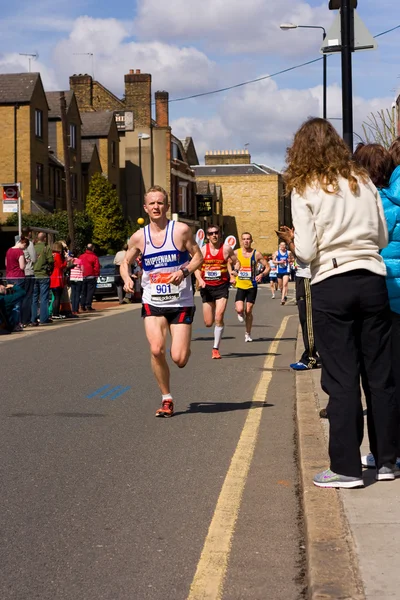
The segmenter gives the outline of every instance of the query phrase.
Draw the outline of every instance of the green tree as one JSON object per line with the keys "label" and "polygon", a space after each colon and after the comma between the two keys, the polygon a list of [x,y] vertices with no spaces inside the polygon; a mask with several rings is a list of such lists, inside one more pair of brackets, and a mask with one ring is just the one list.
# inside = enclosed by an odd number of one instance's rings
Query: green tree
{"label": "green tree", "polygon": [[[57,230],[58,234],[55,237],[56,240],[63,240],[68,241],[68,219],[66,211],[57,211],[51,214],[22,214],[22,226],[40,227]],[[76,251],[83,252],[86,245],[92,241],[93,233],[93,223],[90,217],[85,212],[74,212],[75,235]],[[7,219],[6,224],[16,226],[18,221],[17,214],[12,214]]]}
{"label": "green tree", "polygon": [[110,183],[103,175],[96,173],[91,180],[86,201],[86,211],[93,223],[93,243],[99,248],[100,252],[106,253],[111,250],[118,251],[125,242],[129,234],[130,230],[129,226],[123,215],[122,210],[117,193]]}

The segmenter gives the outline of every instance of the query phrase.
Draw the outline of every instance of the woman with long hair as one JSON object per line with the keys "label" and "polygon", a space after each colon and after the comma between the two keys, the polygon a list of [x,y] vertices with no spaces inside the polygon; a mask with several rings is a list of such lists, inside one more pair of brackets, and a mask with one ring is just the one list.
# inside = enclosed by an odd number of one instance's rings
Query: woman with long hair
{"label": "woman with long hair", "polygon": [[[398,411],[397,459],[396,464],[400,468],[400,371],[398,367],[400,360],[400,166],[393,153],[399,143],[395,141],[389,151],[379,144],[359,144],[354,154],[354,160],[367,170],[372,181],[377,188],[381,197],[388,228],[389,243],[381,253],[387,269],[386,282],[389,296],[392,326],[392,337],[391,342],[393,371],[396,387],[396,396]],[[362,457],[362,465],[371,468],[375,468],[375,460],[372,453]],[[373,420],[368,412],[367,418],[370,437]],[[364,384],[365,395],[369,393]]]}
{"label": "woman with long hair", "polygon": [[374,423],[375,439],[369,440],[375,460],[377,480],[393,480],[398,473],[396,466],[396,413],[395,390],[391,364],[391,333],[390,308],[385,279],[386,268],[379,251],[388,244],[387,226],[379,193],[364,169],[353,161],[350,150],[330,123],[324,119],[314,118],[305,122],[296,134],[292,145],[287,152],[286,187],[291,193],[296,255],[303,262],[310,263],[313,304],[314,332],[322,363],[324,386],[329,396],[328,415],[330,426],[329,452],[330,468],[314,476],[314,484],[320,487],[350,488],[363,486],[360,446],[363,438],[363,413],[361,401],[360,376],[364,373],[370,394],[367,400]]}
{"label": "woman with long hair", "polygon": [[60,314],[60,308],[62,292],[65,285],[64,272],[67,264],[65,259],[63,246],[61,242],[55,242],[52,247],[54,262],[54,268],[50,278],[50,286],[53,296],[52,319],[64,319],[65,317]]}

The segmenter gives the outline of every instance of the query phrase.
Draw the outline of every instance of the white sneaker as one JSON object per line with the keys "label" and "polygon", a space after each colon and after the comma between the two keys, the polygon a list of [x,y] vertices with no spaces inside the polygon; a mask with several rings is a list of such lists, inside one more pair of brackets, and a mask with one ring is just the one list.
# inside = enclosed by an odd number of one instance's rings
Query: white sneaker
{"label": "white sneaker", "polygon": [[243,315],[238,313],[237,315],[238,319],[239,322],[242,323],[244,322],[244,319]]}
{"label": "white sneaker", "polygon": [[251,342],[253,341],[250,335],[250,333],[249,335],[246,331],[245,336],[245,342]]}
{"label": "white sneaker", "polygon": [[275,294],[272,294],[271,298],[274,299],[275,299]]}
{"label": "white sneaker", "polygon": [[[369,468],[375,468],[375,461],[374,457],[371,452],[367,455],[361,456],[361,460],[362,466]],[[396,469],[400,469],[400,457],[397,457],[395,465]]]}

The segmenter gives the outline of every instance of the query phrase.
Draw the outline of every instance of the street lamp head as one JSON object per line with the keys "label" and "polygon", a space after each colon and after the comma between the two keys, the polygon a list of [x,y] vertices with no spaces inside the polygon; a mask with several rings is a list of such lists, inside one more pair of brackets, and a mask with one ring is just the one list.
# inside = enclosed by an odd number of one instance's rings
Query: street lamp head
{"label": "street lamp head", "polygon": [[145,140],[150,139],[151,136],[145,133],[138,133],[138,138],[142,140]]}
{"label": "street lamp head", "polygon": [[298,25],[291,23],[284,23],[280,25],[280,29],[283,30],[287,30],[294,29],[298,28]]}

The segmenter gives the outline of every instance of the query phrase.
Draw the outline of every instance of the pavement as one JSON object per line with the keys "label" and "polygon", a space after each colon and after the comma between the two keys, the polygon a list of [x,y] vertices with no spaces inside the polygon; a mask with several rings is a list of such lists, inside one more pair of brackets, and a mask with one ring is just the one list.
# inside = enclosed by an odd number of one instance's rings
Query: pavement
{"label": "pavement", "polygon": [[[365,488],[351,490],[319,489],[312,484],[313,475],[329,466],[327,449],[329,429],[328,419],[319,419],[319,410],[327,406],[328,398],[321,388],[319,370],[296,373],[297,417],[300,465],[307,559],[308,597],[313,600],[331,599],[366,600],[392,600],[400,597],[400,571],[398,567],[398,558],[400,554],[400,480],[388,482],[376,482],[374,469],[365,469],[363,475]],[[362,455],[369,452],[368,434],[365,421],[363,443],[361,449]],[[302,339],[299,331],[297,355],[302,351]]]}
{"label": "pavement", "polygon": [[199,297],[192,335],[192,356],[185,370],[170,364],[176,413],[173,419],[154,419],[154,413],[160,402],[160,395],[150,369],[149,353],[138,306],[114,307],[75,320],[0,338],[1,385],[0,400],[0,479],[2,483],[0,519],[0,599],[5,600],[278,600],[304,599],[304,566],[305,546],[300,503],[295,415],[295,376],[287,366],[294,360],[297,331],[296,307],[271,300],[268,288],[261,285],[256,307],[252,343],[244,344],[244,329],[234,314],[232,292],[227,313],[220,361],[211,360],[212,331],[203,326]]}

